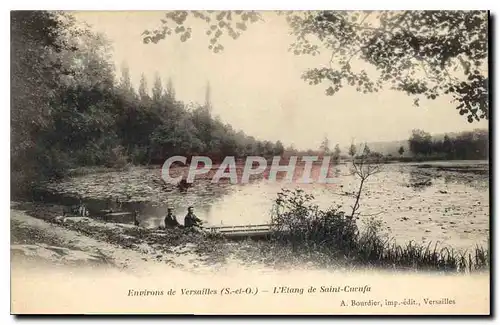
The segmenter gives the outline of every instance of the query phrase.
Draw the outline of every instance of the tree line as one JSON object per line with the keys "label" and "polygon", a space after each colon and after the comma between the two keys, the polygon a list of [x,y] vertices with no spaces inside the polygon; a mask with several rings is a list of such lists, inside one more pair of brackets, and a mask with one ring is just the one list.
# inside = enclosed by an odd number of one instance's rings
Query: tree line
{"label": "tree line", "polygon": [[11,183],[12,193],[23,193],[43,181],[65,176],[71,168],[83,166],[123,166],[127,164],[139,164],[162,163],[167,156],[178,155],[209,155],[215,162],[228,155],[243,157],[249,155],[269,156],[282,154],[283,146],[281,142],[262,141],[238,131],[211,114],[211,103],[200,104],[187,104],[175,99],[175,89],[171,80],[164,86],[158,74],[155,79],[153,86],[149,89],[144,75],[137,90],[132,85],[129,69],[124,65],[118,78],[111,60],[111,44],[102,34],[91,31],[89,27],[78,23],[70,14],[41,11],[12,11],[11,16]]}
{"label": "tree line", "polygon": [[[42,181],[63,176],[72,168],[80,166],[118,166],[130,163],[135,164],[161,163],[166,156],[177,155],[209,155],[215,162],[230,154],[239,157],[251,155],[269,156],[282,154],[284,150],[282,142],[261,141],[234,129],[211,114],[211,105],[209,101],[202,105],[184,103],[176,99],[174,85],[170,79],[164,86],[160,77],[156,77],[151,90],[143,76],[138,89],[133,88],[128,68],[123,66],[118,77],[111,59],[111,45],[103,35],[94,32],[87,26],[77,23],[74,17],[67,13],[40,11],[12,11],[11,16],[11,182],[14,192],[28,189]],[[472,159],[488,157],[488,133],[476,131],[442,139],[433,138],[423,131],[414,133],[410,141],[411,154],[429,157],[439,155],[447,159]],[[459,15],[462,20],[475,18],[474,24],[480,32],[485,18],[478,11],[462,17],[462,13],[455,12],[449,15]],[[322,143],[321,153],[329,152],[329,143]],[[243,20],[256,20],[257,16],[245,16],[241,14]],[[484,111],[487,117],[487,108],[473,108],[474,112]],[[333,153],[340,157],[340,150],[337,146]],[[302,21],[292,26],[308,25]]]}
{"label": "tree line", "polygon": [[466,131],[453,135],[446,134],[442,137],[431,136],[430,134],[422,130],[413,130],[411,136],[408,141],[409,145],[409,149],[414,156],[421,157],[454,160],[465,160],[488,159],[489,155],[489,135],[487,130],[480,129],[476,129],[472,131]]}

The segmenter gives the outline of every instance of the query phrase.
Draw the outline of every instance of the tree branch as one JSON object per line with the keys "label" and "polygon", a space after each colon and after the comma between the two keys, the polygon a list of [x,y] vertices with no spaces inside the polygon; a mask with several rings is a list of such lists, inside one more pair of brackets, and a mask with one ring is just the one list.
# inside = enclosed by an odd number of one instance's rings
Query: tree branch
{"label": "tree branch", "polygon": [[[342,44],[337,47],[337,49],[333,50],[331,55],[329,63],[330,67],[331,68],[332,68],[332,64],[334,55],[340,50],[340,48],[346,45],[347,41],[344,41]],[[369,16],[372,12],[373,11],[368,11],[363,18],[359,24],[361,27],[364,22]]]}

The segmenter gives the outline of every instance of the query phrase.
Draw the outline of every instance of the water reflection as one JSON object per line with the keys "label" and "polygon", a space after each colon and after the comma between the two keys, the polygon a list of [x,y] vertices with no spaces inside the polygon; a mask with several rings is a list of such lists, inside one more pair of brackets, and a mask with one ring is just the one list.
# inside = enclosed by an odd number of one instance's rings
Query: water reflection
{"label": "water reflection", "polygon": [[405,171],[401,170],[400,173],[408,173],[409,175],[408,185],[416,191],[421,191],[435,183],[449,185],[466,185],[481,190],[488,186],[488,182],[489,172],[487,166],[466,168],[463,167],[459,169],[453,168],[437,167],[433,168],[425,165],[423,166],[413,166]]}

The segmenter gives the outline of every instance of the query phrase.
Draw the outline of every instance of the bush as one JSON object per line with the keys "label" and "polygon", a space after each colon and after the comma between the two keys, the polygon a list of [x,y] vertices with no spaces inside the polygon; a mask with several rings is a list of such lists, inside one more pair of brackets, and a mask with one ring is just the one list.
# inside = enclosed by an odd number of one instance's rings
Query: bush
{"label": "bush", "polygon": [[345,256],[354,251],[358,236],[358,229],[355,220],[336,208],[332,207],[325,211],[320,210],[317,205],[312,204],[313,196],[305,193],[303,190],[299,189],[292,191],[286,189],[278,193],[278,197],[275,202],[274,212],[272,216],[271,223],[272,237],[275,241],[289,243],[296,250],[300,248],[310,248],[318,250],[328,249],[332,253]]}

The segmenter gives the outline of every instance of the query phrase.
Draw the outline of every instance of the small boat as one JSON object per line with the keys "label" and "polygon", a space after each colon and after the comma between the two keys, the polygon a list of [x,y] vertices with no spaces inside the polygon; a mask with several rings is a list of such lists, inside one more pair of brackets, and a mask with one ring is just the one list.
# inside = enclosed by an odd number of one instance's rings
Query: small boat
{"label": "small boat", "polygon": [[250,238],[255,240],[264,239],[268,239],[271,235],[271,225],[267,224],[261,224],[257,225],[251,225],[229,226],[207,227],[203,228],[207,230],[211,233],[219,234],[228,239],[233,240],[242,240]]}
{"label": "small boat", "polygon": [[102,219],[105,221],[109,222],[126,223],[130,223],[135,221],[135,216],[133,212],[123,211],[111,211],[113,212],[109,212],[102,215]]}
{"label": "small boat", "polygon": [[120,217],[127,216],[131,216],[134,214],[131,212],[111,212],[106,214],[105,215],[105,216],[112,217]]}

